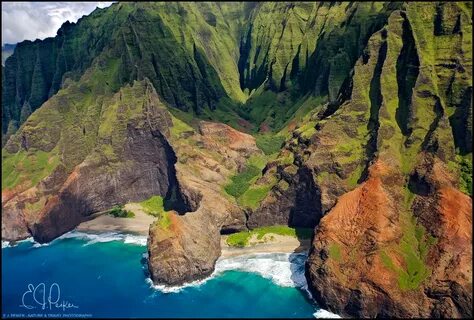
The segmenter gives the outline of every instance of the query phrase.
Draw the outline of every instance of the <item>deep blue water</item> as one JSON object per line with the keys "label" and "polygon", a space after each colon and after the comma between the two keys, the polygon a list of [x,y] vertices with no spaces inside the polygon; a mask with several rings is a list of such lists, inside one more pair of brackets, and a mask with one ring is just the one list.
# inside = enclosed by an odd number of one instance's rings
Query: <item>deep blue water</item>
{"label": "deep blue water", "polygon": [[[25,316],[54,314],[62,317],[74,315],[93,317],[293,317],[311,318],[317,309],[303,290],[290,286],[279,286],[273,281],[258,274],[241,270],[224,270],[202,284],[188,287],[174,293],[164,293],[150,286],[145,265],[146,246],[119,241],[95,242],[85,239],[71,237],[57,240],[47,246],[35,247],[33,242],[22,242],[15,246],[2,248],[2,313],[4,317],[21,315]],[[278,277],[286,273],[275,269],[291,265],[281,260],[278,265],[273,265],[270,259],[266,259],[260,268],[260,260],[254,258],[250,264],[250,270],[261,270],[275,273]],[[65,309],[47,303],[42,311],[43,300],[47,302],[51,291],[51,301],[70,303],[76,306]],[[228,268],[238,268],[244,257],[226,264]],[[37,287],[34,300],[32,292]],[[291,268],[302,268],[302,264]],[[58,300],[58,287],[60,291]]]}

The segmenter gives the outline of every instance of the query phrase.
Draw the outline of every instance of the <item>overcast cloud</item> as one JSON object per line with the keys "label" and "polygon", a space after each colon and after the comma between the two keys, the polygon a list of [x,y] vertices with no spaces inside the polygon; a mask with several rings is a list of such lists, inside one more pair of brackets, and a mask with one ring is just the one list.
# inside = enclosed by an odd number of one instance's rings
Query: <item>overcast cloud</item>
{"label": "overcast cloud", "polygon": [[75,22],[84,15],[91,13],[97,7],[103,8],[111,5],[112,2],[2,2],[2,45],[6,43],[17,43],[26,40],[32,40],[55,36],[61,25],[68,20],[71,22]]}

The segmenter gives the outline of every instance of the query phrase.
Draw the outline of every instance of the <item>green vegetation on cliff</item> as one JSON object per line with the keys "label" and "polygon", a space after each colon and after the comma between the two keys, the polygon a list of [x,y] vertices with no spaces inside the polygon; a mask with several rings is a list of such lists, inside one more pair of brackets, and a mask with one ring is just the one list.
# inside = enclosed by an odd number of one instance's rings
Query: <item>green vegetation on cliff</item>
{"label": "green vegetation on cliff", "polygon": [[231,178],[231,183],[225,187],[225,191],[229,194],[237,198],[244,194],[246,190],[250,187],[251,181],[261,173],[261,169],[251,164],[245,166],[243,171],[237,174]]}
{"label": "green vegetation on cliff", "polygon": [[159,196],[152,196],[152,197],[139,203],[142,207],[146,213],[156,217],[163,215],[165,211],[164,206],[164,202],[163,197]]}
{"label": "green vegetation on cliff", "polygon": [[261,156],[252,156],[248,161],[245,167],[242,171],[231,177],[231,182],[225,186],[225,190],[228,194],[238,198],[244,194],[246,190],[250,187],[261,174],[261,171],[266,164],[266,158]]}
{"label": "green vegetation on cliff", "polygon": [[162,196],[155,195],[146,200],[139,203],[142,207],[144,211],[148,214],[158,218],[156,223],[157,223],[163,228],[168,228],[171,223],[169,216],[169,212],[165,211],[164,204],[164,200]]}
{"label": "green vegetation on cliff", "polygon": [[456,155],[456,159],[459,164],[460,168],[460,190],[470,196],[474,195],[473,194],[473,183],[472,178],[473,174],[472,163],[472,153],[471,153],[463,157],[464,156]]}
{"label": "green vegetation on cliff", "polygon": [[400,214],[400,224],[403,236],[397,246],[391,249],[398,255],[402,257],[405,264],[398,268],[392,261],[388,255],[386,250],[382,250],[380,254],[382,261],[386,267],[394,272],[398,275],[398,284],[401,290],[410,290],[417,289],[423,281],[427,279],[431,273],[430,269],[427,265],[426,259],[430,249],[437,242],[436,238],[427,233],[425,228],[422,224],[418,223],[416,217],[414,217],[410,209],[415,195],[407,188],[405,188],[404,210]]}
{"label": "green vegetation on cliff", "polygon": [[124,209],[123,205],[117,205],[115,206],[107,213],[117,218],[131,218],[135,217],[135,214],[132,212]]}
{"label": "green vegetation on cliff", "polygon": [[283,144],[285,140],[285,137],[280,135],[264,134],[260,135],[256,135],[256,143],[259,148],[267,155],[271,155],[280,151]]}
{"label": "green vegetation on cliff", "polygon": [[244,231],[232,234],[227,237],[226,242],[229,246],[238,247],[244,247],[249,245],[249,241],[252,237],[256,237],[257,241],[262,239],[265,235],[269,235],[273,234],[277,235],[294,237],[300,239],[310,239],[313,233],[313,230],[309,228],[293,228],[286,226],[282,226],[277,225],[273,226],[260,227],[249,231]]}
{"label": "green vegetation on cliff", "polygon": [[11,155],[7,150],[2,150],[2,190],[7,188],[11,189],[20,184],[26,183],[29,186],[34,186],[45,177],[49,176],[58,165],[60,161],[56,151],[46,152],[39,150],[34,153],[31,153],[21,150]]}
{"label": "green vegetation on cliff", "polygon": [[226,193],[234,197],[241,206],[256,209],[271,189],[276,184],[277,180],[273,177],[265,179],[262,178],[262,171],[268,162],[274,160],[277,154],[273,153],[272,155],[266,156],[254,156],[250,157],[244,169],[230,178],[230,182],[224,187]]}
{"label": "green vegetation on cliff", "polygon": [[[255,4],[237,3],[117,3],[106,9],[99,9],[75,23],[65,23],[58,32],[58,36],[41,41],[20,43],[6,65],[3,86],[2,122],[4,134],[11,122],[24,122],[19,117],[24,106],[30,106],[32,112],[71,80],[78,80],[101,54],[108,52],[109,60],[102,60],[102,70],[116,70],[114,77],[106,79],[97,78],[97,82],[104,82],[114,93],[122,86],[147,77],[168,105],[198,117],[225,122],[242,129],[259,126],[280,130],[299,108],[305,94],[325,95],[329,92],[332,101],[361,51],[368,34],[383,24],[389,14],[396,6],[357,4],[353,7],[346,4],[336,5],[309,3],[302,4],[268,3]],[[337,54],[346,63],[328,68],[326,61]],[[360,41],[344,42],[334,40],[339,37],[355,36]],[[314,69],[319,70],[319,78],[314,78]],[[333,16],[334,21],[326,22],[328,16]],[[347,25],[343,23],[347,18],[352,21]],[[281,34],[279,40],[274,34]]]}

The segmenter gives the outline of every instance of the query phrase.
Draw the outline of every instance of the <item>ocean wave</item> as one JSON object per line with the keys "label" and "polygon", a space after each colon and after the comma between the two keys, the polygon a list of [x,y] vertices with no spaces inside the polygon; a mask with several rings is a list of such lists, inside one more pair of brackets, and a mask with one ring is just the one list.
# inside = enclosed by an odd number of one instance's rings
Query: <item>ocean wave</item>
{"label": "ocean wave", "polygon": [[25,239],[17,241],[6,241],[2,240],[2,249],[7,248],[11,248],[16,246],[21,243],[28,242],[36,243],[33,238],[34,237],[30,237]]}
{"label": "ocean wave", "polygon": [[129,244],[134,244],[142,246],[146,246],[147,244],[147,237],[145,236],[134,235],[126,234],[124,238],[124,243]]}
{"label": "ocean wave", "polygon": [[335,314],[323,309],[319,309],[316,313],[313,314],[315,318],[332,319],[337,319],[341,318],[339,315]]}
{"label": "ocean wave", "polygon": [[269,279],[277,285],[285,287],[296,287],[307,291],[307,285],[304,273],[304,264],[307,257],[307,253],[261,253],[257,254],[252,254],[235,257],[218,259],[216,263],[214,272],[208,277],[204,279],[191,282],[178,286],[155,285],[150,278],[145,279],[152,289],[158,290],[164,293],[176,293],[188,287],[198,287],[226,271],[235,270],[259,274],[263,277]]}
{"label": "ocean wave", "polygon": [[138,235],[127,234],[116,232],[112,232],[98,233],[98,234],[75,231],[71,231],[62,235],[48,243],[39,243],[35,241],[32,237],[22,240],[14,242],[2,241],[2,249],[7,248],[14,247],[20,243],[25,242],[29,242],[33,243],[33,247],[36,248],[48,246],[56,241],[64,239],[74,238],[83,240],[88,241],[83,245],[85,246],[97,243],[102,243],[114,241],[121,241],[126,244],[130,244],[142,246],[147,246],[147,237]]}
{"label": "ocean wave", "polygon": [[154,284],[150,277],[146,277],[146,282],[149,284],[152,289],[159,291],[163,293],[177,293],[188,287],[198,287],[215,277],[215,276],[216,275],[212,274],[210,276],[204,279],[200,280],[193,281],[188,283],[185,283],[179,286],[174,286],[158,285]]}
{"label": "ocean wave", "polygon": [[142,246],[146,246],[147,242],[147,237],[138,235],[127,234],[116,232],[93,233],[89,233],[76,231],[72,231],[62,235],[51,242],[63,239],[75,238],[87,241],[83,246],[86,246],[97,243],[102,243],[116,241],[121,241],[127,244],[133,244]]}
{"label": "ocean wave", "polygon": [[109,242],[114,241],[119,241],[124,238],[119,233],[113,232],[108,232],[96,234],[91,233],[87,233],[75,231],[71,231],[62,235],[53,241],[64,239],[74,238],[88,241],[83,245],[85,246],[97,243]]}
{"label": "ocean wave", "polygon": [[247,255],[230,258],[219,259],[216,264],[216,273],[219,273],[230,270],[236,270],[254,273],[261,275],[261,276],[270,280],[279,286],[305,288],[307,285],[304,273],[304,264],[307,257],[307,253],[263,253],[261,254],[257,254]]}
{"label": "ocean wave", "polygon": [[33,247],[36,248],[48,246],[52,243],[51,242],[47,243],[39,243],[35,241],[33,241]]}

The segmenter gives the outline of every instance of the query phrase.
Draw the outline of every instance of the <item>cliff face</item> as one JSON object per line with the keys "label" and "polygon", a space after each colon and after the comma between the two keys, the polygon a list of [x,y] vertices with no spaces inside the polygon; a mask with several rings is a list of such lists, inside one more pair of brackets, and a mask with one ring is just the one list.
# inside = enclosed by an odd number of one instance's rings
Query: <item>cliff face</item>
{"label": "cliff face", "polygon": [[[131,87],[125,87],[100,106],[103,120],[100,126],[93,128],[86,127],[87,119],[77,130],[79,136],[67,136],[71,139],[77,139],[69,147],[78,152],[77,147],[94,139],[95,147],[91,143],[89,151],[82,149],[82,154],[71,154],[65,145],[73,142],[59,139],[56,145],[44,145],[45,141],[36,141],[37,136],[24,132],[17,142],[13,137],[7,145],[6,149],[14,153],[16,148],[27,148],[16,153],[16,165],[40,162],[40,155],[44,156],[45,168],[37,168],[38,171],[48,171],[45,178],[35,185],[22,172],[15,178],[21,182],[2,199],[4,214],[8,216],[18,214],[25,224],[18,226],[17,220],[4,219],[2,223],[2,238],[7,239],[15,239],[18,232],[28,229],[37,241],[48,242],[65,232],[70,231],[92,213],[108,209],[114,205],[129,201],[139,201],[156,194],[166,196],[172,189],[178,187],[174,165],[176,158],[166,139],[171,123],[171,118],[149,82],[137,82]],[[67,118],[72,114],[63,114],[54,130],[58,130],[62,136],[72,133]],[[60,113],[56,96],[48,102],[49,111]],[[31,126],[36,119],[38,126],[48,123],[39,113],[39,117],[28,120]],[[70,158],[69,169],[56,158]],[[26,154],[29,150],[37,150],[37,157]]]}
{"label": "cliff face", "polygon": [[31,236],[44,243],[72,229],[91,214],[114,206],[160,194],[171,206],[165,217],[151,226],[148,239],[149,269],[153,282],[174,285],[209,276],[220,253],[220,234],[276,224],[315,228],[313,244],[306,267],[309,286],[318,303],[337,314],[366,317],[471,317],[472,287],[472,211],[472,4],[452,1],[448,3],[178,3],[119,3],[97,11],[73,24],[64,24],[55,38],[18,44],[2,71],[2,240],[17,240]]}
{"label": "cliff face", "polygon": [[[436,33],[437,24],[427,18],[429,12],[442,11],[446,7],[408,5],[406,10],[393,12],[386,27],[371,36],[366,54],[355,65],[351,98],[332,114],[331,124],[335,125],[350,114],[349,110],[358,110],[358,117],[352,119],[351,124],[365,124],[356,130],[366,136],[366,143],[361,145],[361,151],[367,155],[360,171],[348,169],[352,162],[347,162],[345,170],[356,177],[361,184],[354,189],[346,184],[348,192],[340,196],[316,229],[311,253],[307,263],[307,275],[317,300],[329,309],[341,314],[363,317],[440,317],[468,317],[472,315],[472,269],[465,261],[472,261],[472,223],[472,199],[456,189],[465,182],[455,170],[455,147],[461,148],[454,130],[449,130],[450,116],[461,106],[452,103],[453,92],[446,89],[452,81],[459,81],[466,91],[470,91],[464,68],[455,67],[465,63],[466,54],[461,45],[463,36],[450,29],[441,36]],[[329,120],[313,136],[319,149],[310,155],[307,162],[320,177],[320,166],[324,163],[322,151],[333,152],[344,145],[331,144],[342,136],[332,128],[328,132]],[[428,44],[422,40],[428,34],[433,34],[432,42],[441,49],[431,52]],[[445,45],[448,38],[460,41],[459,46],[448,49]],[[356,162],[363,157],[353,157],[357,146],[362,137],[358,137],[349,156]],[[319,184],[322,190],[329,187],[323,178]],[[463,21],[462,12],[458,7],[459,21]],[[453,201],[460,201],[456,210]],[[337,200],[328,196],[328,202]],[[433,79],[432,72],[440,75]],[[457,249],[450,247],[455,242]],[[391,94],[398,91],[398,97]]]}
{"label": "cliff face", "polygon": [[411,187],[415,191],[403,189],[403,177],[380,160],[371,167],[368,179],[358,187],[340,197],[337,203],[323,219],[317,228],[312,250],[307,265],[307,275],[316,298],[321,305],[340,314],[361,317],[445,317],[456,318],[472,316],[472,265],[467,262],[472,260],[472,199],[456,190],[441,163],[427,155],[421,155],[423,159],[416,170],[423,171],[425,183],[413,182]]}
{"label": "cliff face", "polygon": [[218,12],[222,11],[215,5],[168,4],[162,3],[133,4],[119,3],[105,9],[97,9],[90,15],[81,19],[75,24],[66,23],[59,29],[56,37],[34,42],[26,41],[18,44],[14,53],[5,64],[5,79],[2,83],[2,126],[4,135],[9,126],[13,128],[20,126],[32,112],[61,89],[66,80],[78,80],[104,50],[109,52],[109,56],[102,66],[105,73],[109,73],[106,90],[116,91],[122,86],[146,78],[150,80],[161,97],[171,106],[187,111],[201,113],[204,108],[214,109],[218,100],[228,94],[238,100],[242,94],[237,82],[224,76],[224,74],[236,74],[236,65],[237,49],[232,38],[232,30],[224,23],[225,11],[210,22],[206,20],[210,11]]}
{"label": "cliff face", "polygon": [[[382,26],[393,5],[345,4],[334,6],[327,4],[275,4],[271,3],[247,4],[134,3],[118,3],[107,9],[98,9],[75,24],[66,23],[59,29],[57,37],[35,42],[25,41],[19,44],[5,66],[5,80],[2,84],[2,128],[6,143],[8,127],[12,133],[23,123],[30,114],[59,90],[66,79],[77,80],[103,51],[108,50],[111,54],[106,71],[113,74],[106,85],[115,92],[123,85],[147,77],[153,84],[158,93],[169,105],[200,116],[218,108],[223,109],[234,122],[243,115],[238,113],[239,104],[246,100],[250,92],[264,85],[280,92],[294,85],[304,88],[297,95],[312,91],[333,100],[371,33]],[[338,66],[328,66],[326,61],[340,56],[343,63],[337,62]],[[353,37],[352,43],[330,40],[336,37]],[[313,80],[315,69],[319,77]],[[265,115],[270,113],[266,105]],[[349,17],[349,23],[342,23]]]}
{"label": "cliff face", "polygon": [[169,285],[177,285],[206,277],[212,273],[216,261],[220,255],[220,232],[233,232],[247,229],[245,212],[225,192],[223,188],[229,177],[249,159],[261,156],[262,152],[258,149],[252,136],[242,133],[222,124],[201,121],[197,131],[189,127],[183,132],[172,134],[171,141],[179,161],[176,165],[176,170],[181,192],[191,205],[190,210],[183,217],[169,213],[169,223],[156,222],[151,228],[148,241],[149,263],[149,268],[152,280],[157,283],[163,283]]}

